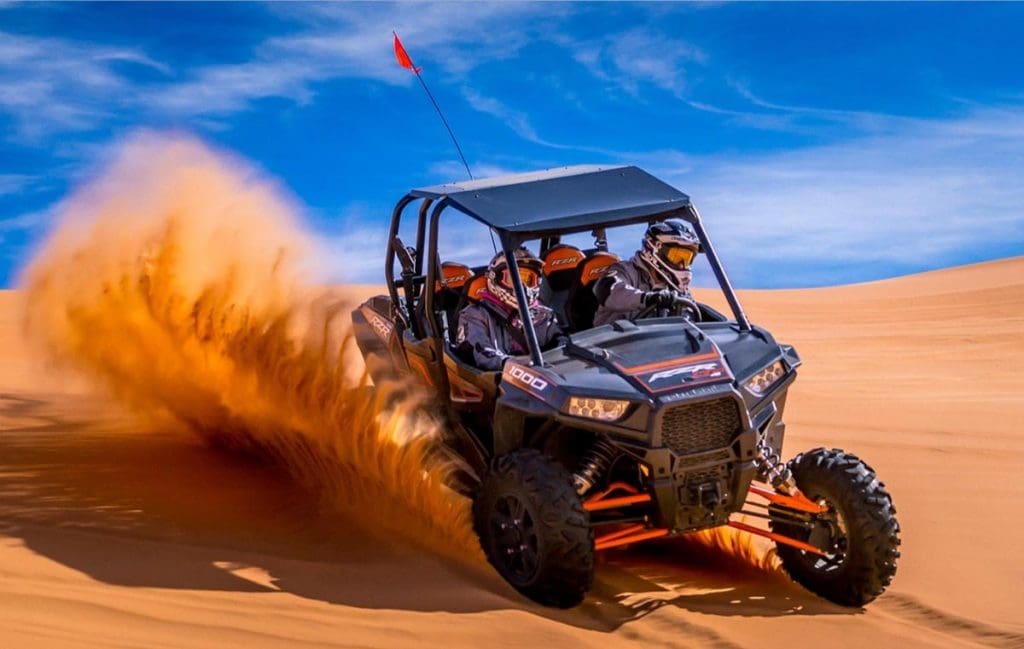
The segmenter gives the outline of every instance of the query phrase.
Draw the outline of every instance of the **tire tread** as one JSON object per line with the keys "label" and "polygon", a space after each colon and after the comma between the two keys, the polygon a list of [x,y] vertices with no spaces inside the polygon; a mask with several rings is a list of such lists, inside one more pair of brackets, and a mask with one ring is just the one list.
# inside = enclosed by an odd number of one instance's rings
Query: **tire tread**
{"label": "tire tread", "polygon": [[846,606],[863,606],[881,595],[891,583],[896,571],[900,542],[900,529],[891,497],[871,467],[856,456],[838,449],[818,448],[798,455],[790,461],[789,467],[802,491],[812,490],[817,484],[833,490],[839,498],[847,504],[846,520],[847,534],[852,544],[838,578],[827,578],[807,566],[800,550],[782,544],[778,545],[778,554],[786,571],[792,579],[809,590],[831,601]]}
{"label": "tire tread", "polygon": [[[531,599],[545,605],[566,608],[579,604],[592,586],[594,570],[594,541],[589,516],[575,490],[570,476],[560,463],[534,449],[521,449],[499,457],[482,483],[473,504],[474,527],[489,562],[520,592]],[[537,511],[535,519],[544,549],[539,556],[540,564],[534,578],[528,584],[517,584],[507,577],[500,562],[492,556],[489,526],[490,507],[501,489],[516,489]]]}

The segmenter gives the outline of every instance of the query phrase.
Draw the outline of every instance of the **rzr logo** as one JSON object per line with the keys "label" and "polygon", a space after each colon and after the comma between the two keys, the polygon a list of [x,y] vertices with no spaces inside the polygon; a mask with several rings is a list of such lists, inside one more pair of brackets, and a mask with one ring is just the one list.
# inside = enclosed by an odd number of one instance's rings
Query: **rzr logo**
{"label": "rzr logo", "polygon": [[661,379],[666,379],[681,375],[687,375],[686,381],[710,378],[714,378],[724,375],[721,366],[716,362],[684,366],[658,372],[652,375],[647,381],[652,384]]}
{"label": "rzr logo", "polygon": [[576,263],[579,259],[576,257],[568,257],[566,258],[551,260],[550,265],[553,266],[561,266]]}
{"label": "rzr logo", "polygon": [[513,379],[518,381],[536,390],[541,391],[545,390],[550,385],[547,381],[517,365],[512,365],[509,370],[509,376]]}
{"label": "rzr logo", "polygon": [[382,318],[374,314],[370,319],[370,324],[380,338],[384,340],[388,339],[392,331],[392,325]]}
{"label": "rzr logo", "polygon": [[447,286],[460,284],[465,282],[469,278],[469,274],[461,274],[444,278],[444,284]]}

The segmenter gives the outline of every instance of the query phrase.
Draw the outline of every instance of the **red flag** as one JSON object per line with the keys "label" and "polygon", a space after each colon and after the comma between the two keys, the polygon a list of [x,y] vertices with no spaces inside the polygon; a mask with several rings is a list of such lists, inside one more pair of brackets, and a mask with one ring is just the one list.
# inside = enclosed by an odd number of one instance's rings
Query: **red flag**
{"label": "red flag", "polygon": [[418,75],[422,68],[414,66],[409,56],[396,33],[394,32],[394,48],[397,61],[403,67],[412,71]]}

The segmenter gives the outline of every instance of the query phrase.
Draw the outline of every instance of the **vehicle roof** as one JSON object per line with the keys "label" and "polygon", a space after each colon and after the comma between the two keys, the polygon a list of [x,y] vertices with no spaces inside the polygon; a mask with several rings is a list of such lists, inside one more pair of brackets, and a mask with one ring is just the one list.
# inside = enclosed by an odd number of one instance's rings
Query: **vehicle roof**
{"label": "vehicle roof", "polygon": [[618,225],[666,216],[688,206],[690,201],[688,196],[635,166],[613,166],[581,165],[513,175],[444,184],[413,190],[410,195],[421,198],[438,199],[446,198],[452,206],[495,230],[528,235],[537,235],[582,230],[593,227]]}

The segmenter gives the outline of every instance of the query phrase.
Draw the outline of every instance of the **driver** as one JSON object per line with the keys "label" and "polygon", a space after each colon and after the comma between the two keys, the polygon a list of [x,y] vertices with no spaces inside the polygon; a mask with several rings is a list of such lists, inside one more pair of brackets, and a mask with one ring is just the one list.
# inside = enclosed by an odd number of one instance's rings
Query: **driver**
{"label": "driver", "polygon": [[646,309],[667,309],[671,315],[679,315],[682,309],[677,298],[693,299],[689,289],[692,273],[691,266],[699,250],[699,241],[691,229],[680,221],[666,221],[650,225],[643,238],[641,247],[631,259],[611,265],[593,289],[599,305],[594,318],[594,327],[622,319],[634,319]]}
{"label": "driver", "polygon": [[[528,354],[529,350],[504,252],[499,252],[489,263],[487,271],[487,287],[481,294],[479,301],[465,308],[460,315],[457,342],[459,351],[476,366],[485,371],[500,371],[508,357]],[[555,346],[561,333],[553,311],[537,301],[543,263],[525,247],[519,247],[514,253],[539,345],[545,350]]]}

